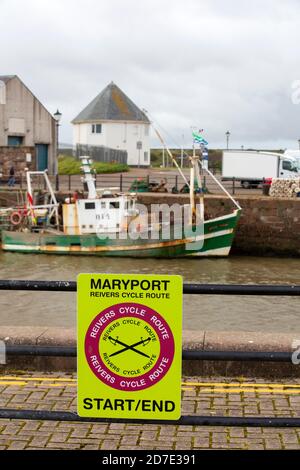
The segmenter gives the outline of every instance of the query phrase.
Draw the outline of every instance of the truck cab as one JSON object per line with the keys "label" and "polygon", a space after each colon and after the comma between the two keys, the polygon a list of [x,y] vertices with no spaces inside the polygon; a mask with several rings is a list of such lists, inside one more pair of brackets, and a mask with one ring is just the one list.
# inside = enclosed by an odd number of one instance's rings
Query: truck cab
{"label": "truck cab", "polygon": [[286,149],[284,153],[284,157],[291,157],[296,160],[297,167],[298,169],[299,174],[300,172],[300,149],[298,150],[290,149]]}
{"label": "truck cab", "polygon": [[279,174],[279,178],[294,178],[298,176],[298,167],[297,160],[293,157],[283,156],[280,160]]}

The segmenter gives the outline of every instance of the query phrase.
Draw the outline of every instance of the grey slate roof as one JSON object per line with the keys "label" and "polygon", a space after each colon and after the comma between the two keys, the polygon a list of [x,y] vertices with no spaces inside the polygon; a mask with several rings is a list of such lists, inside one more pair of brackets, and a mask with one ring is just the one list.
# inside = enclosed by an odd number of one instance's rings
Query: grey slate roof
{"label": "grey slate roof", "polygon": [[95,120],[132,121],[139,121],[147,123],[151,123],[145,113],[138,108],[122,91],[118,86],[111,82],[101,93],[94,98],[86,108],[84,108],[72,122],[73,123],[89,122]]}
{"label": "grey slate roof", "polygon": [[11,79],[17,76],[15,75],[0,75],[0,81],[4,82],[5,83],[6,83]]}

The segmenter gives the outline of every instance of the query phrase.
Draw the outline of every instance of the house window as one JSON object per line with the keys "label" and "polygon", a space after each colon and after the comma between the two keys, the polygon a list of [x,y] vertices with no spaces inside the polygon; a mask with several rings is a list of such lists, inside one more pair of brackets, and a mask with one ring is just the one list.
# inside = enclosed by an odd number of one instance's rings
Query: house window
{"label": "house window", "polygon": [[102,131],[102,125],[100,124],[92,124],[92,133],[95,134],[100,134]]}
{"label": "house window", "polygon": [[147,124],[145,127],[145,136],[149,136],[149,127]]}
{"label": "house window", "polygon": [[144,152],[144,162],[148,162],[148,152]]}
{"label": "house window", "polygon": [[23,143],[23,137],[21,136],[8,136],[8,146],[21,146]]}
{"label": "house window", "polygon": [[85,209],[91,210],[89,209],[95,209],[95,203],[93,202],[88,202],[86,203],[85,204]]}

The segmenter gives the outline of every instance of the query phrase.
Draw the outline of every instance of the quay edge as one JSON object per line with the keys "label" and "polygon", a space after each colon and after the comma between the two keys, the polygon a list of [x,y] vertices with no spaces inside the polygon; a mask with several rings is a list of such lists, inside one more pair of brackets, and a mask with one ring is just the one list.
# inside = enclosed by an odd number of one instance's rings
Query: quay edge
{"label": "quay edge", "polygon": [[[205,331],[183,330],[183,348],[189,351],[230,351],[263,352],[293,352],[292,344],[295,339],[300,337],[300,332],[291,334],[250,332],[227,332]],[[271,378],[300,377],[300,365],[293,365],[292,363],[248,361],[216,361],[184,360],[182,374],[188,376],[213,376],[259,378]],[[76,329],[42,327],[2,326],[0,330],[0,339],[10,345],[66,346],[71,347],[76,347]],[[5,374],[9,370],[26,372],[35,371],[49,372],[56,371],[67,371],[72,372],[76,371],[76,357],[48,357],[8,356],[6,365],[0,365],[0,374]]]}

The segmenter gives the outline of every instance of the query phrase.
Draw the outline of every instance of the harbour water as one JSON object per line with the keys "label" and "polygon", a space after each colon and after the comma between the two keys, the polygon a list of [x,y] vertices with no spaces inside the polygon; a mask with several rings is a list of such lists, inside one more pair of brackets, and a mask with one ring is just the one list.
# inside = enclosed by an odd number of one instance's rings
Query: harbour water
{"label": "harbour water", "polygon": [[[0,279],[63,280],[75,280],[78,273],[90,272],[135,273],[162,273],[183,275],[184,282],[236,284],[300,284],[300,260],[291,258],[232,257],[221,259],[177,259],[165,260],[143,259],[120,259],[89,257],[13,254],[0,252]],[[184,329],[221,331],[234,330],[270,332],[300,332],[300,297],[253,297],[184,295]],[[0,291],[0,325],[75,327],[76,321],[76,293],[42,292]]]}

